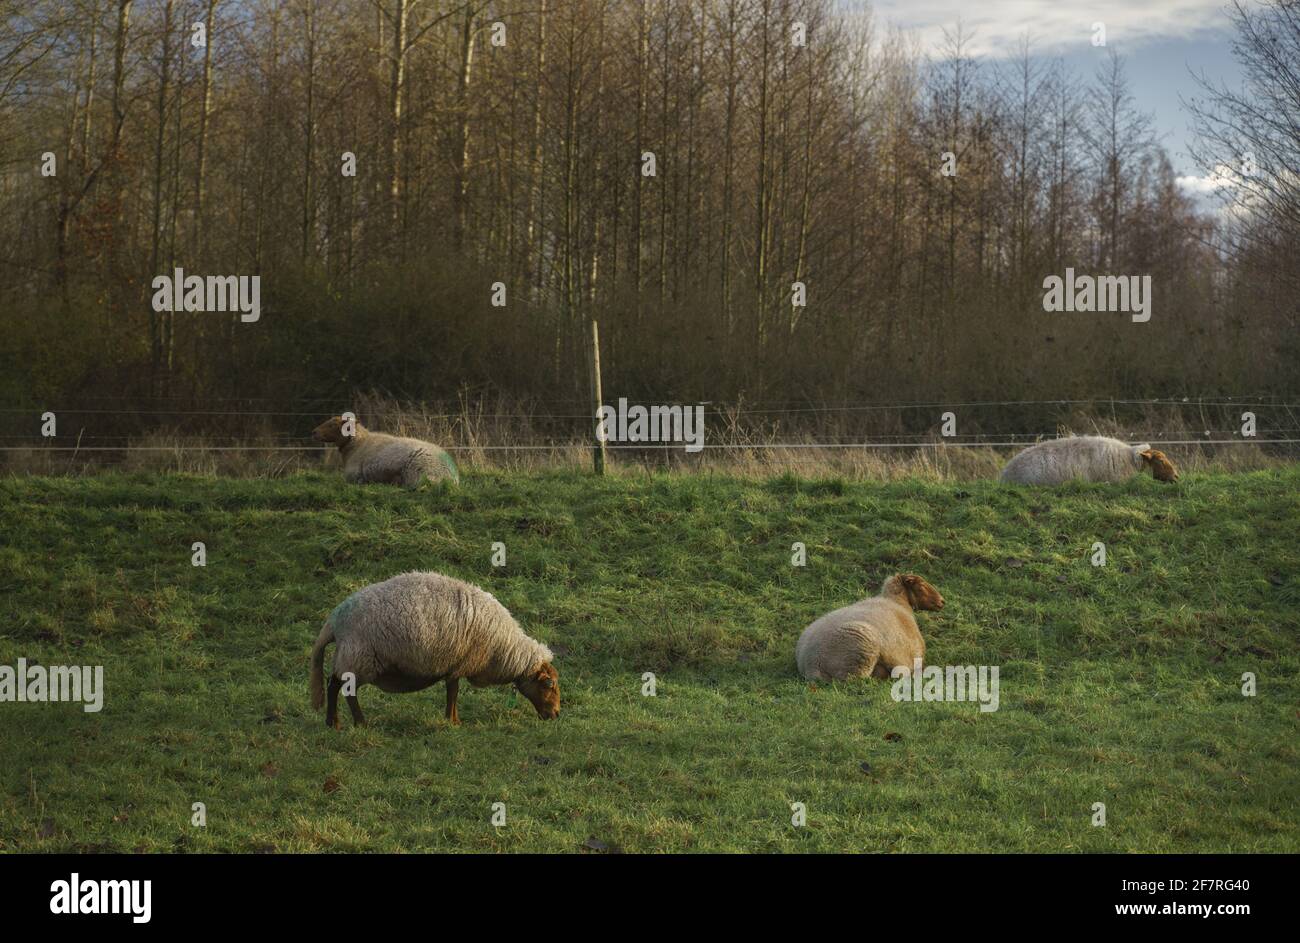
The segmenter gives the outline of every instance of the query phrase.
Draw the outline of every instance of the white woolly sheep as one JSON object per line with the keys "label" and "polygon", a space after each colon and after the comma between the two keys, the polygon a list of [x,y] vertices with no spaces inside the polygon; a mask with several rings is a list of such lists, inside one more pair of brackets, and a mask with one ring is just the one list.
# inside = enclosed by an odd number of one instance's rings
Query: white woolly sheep
{"label": "white woolly sheep", "polygon": [[558,716],[560,708],[558,676],[550,649],[526,635],[508,611],[492,595],[475,586],[435,572],[409,572],[363,588],[339,604],[326,619],[312,652],[310,689],[313,708],[319,710],[324,700],[324,652],[330,642],[337,642],[328,689],[327,725],[338,729],[337,703],[345,672],[354,675],[356,687],[346,697],[355,724],[365,724],[354,690],[370,682],[387,692],[419,691],[441,681],[446,681],[446,717],[454,724],[460,724],[456,706],[459,680],[465,677],[474,687],[511,683],[530,700],[543,720]]}
{"label": "white woolly sheep", "polygon": [[1176,481],[1179,473],[1165,454],[1145,444],[1130,445],[1115,439],[1097,436],[1077,436],[1041,442],[1022,451],[1010,460],[1000,475],[1000,482],[1017,484],[1056,485],[1074,479],[1099,482],[1118,482],[1149,467],[1154,478],[1161,481]]}
{"label": "white woolly sheep", "polygon": [[944,605],[943,596],[919,575],[896,574],[885,581],[879,594],[822,616],[804,630],[796,644],[796,663],[801,676],[809,680],[840,680],[870,676],[888,680],[894,667],[905,666],[910,674],[916,661],[924,659],[925,645],[912,610],[941,610]]}
{"label": "white woolly sheep", "polygon": [[358,421],[353,422],[354,434],[346,435],[343,417],[335,416],[321,423],[313,432],[313,438],[318,441],[337,445],[343,461],[343,473],[346,480],[357,483],[371,482],[401,484],[414,489],[426,478],[433,480],[446,479],[456,483],[459,479],[455,463],[445,451],[433,444],[417,439],[393,436],[368,430]]}

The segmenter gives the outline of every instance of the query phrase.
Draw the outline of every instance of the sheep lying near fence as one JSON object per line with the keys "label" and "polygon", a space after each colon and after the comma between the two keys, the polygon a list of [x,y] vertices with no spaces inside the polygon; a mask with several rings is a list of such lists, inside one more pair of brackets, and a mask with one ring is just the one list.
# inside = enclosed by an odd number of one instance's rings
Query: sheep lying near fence
{"label": "sheep lying near fence", "polygon": [[312,434],[316,441],[337,445],[343,461],[343,473],[346,480],[357,483],[371,482],[401,484],[409,488],[417,487],[423,479],[459,481],[459,476],[454,462],[446,452],[437,446],[417,439],[393,436],[368,430],[359,422],[353,421],[353,435],[346,434],[346,425],[343,417],[335,416],[318,425]]}
{"label": "sheep lying near fence", "polygon": [[[458,725],[457,700],[459,679],[465,678],[475,687],[511,683],[532,702],[539,716],[548,720],[560,714],[559,678],[549,648],[526,635],[508,611],[492,595],[471,584],[434,572],[409,572],[360,589],[337,606],[327,618],[312,651],[310,688],[313,708],[319,710],[324,700],[324,652],[330,642],[337,642],[328,687],[327,726],[338,728],[337,704],[345,673],[352,673],[356,687],[372,683],[387,692],[419,691],[443,680],[446,684],[446,717]],[[355,692],[345,696],[355,724],[365,723]]]}
{"label": "sheep lying near fence", "polygon": [[1042,442],[1024,450],[1011,459],[1000,475],[1000,482],[1017,484],[1054,485],[1075,479],[1098,482],[1115,482],[1123,480],[1149,467],[1155,479],[1168,482],[1178,480],[1178,472],[1165,454],[1145,444],[1130,445],[1115,439],[1096,436],[1078,436]]}
{"label": "sheep lying near fence", "polygon": [[796,660],[799,673],[808,680],[840,680],[870,676],[887,679],[895,666],[905,666],[911,673],[917,660],[923,662],[926,647],[913,614],[914,610],[938,611],[945,605],[942,595],[922,577],[909,574],[896,574],[885,581],[878,596],[865,599],[822,616],[804,630],[796,644]]}

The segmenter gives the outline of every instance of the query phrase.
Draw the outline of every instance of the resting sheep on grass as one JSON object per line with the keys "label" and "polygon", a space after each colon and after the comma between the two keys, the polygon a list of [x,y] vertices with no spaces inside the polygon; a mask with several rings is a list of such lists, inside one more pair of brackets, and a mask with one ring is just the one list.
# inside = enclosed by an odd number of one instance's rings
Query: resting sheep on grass
{"label": "resting sheep on grass", "polygon": [[312,434],[316,441],[337,445],[343,461],[343,473],[346,480],[358,483],[372,482],[401,484],[409,488],[417,487],[423,479],[458,481],[458,473],[454,462],[446,452],[433,444],[416,439],[399,437],[367,430],[360,422],[353,421],[354,434],[346,435],[343,417],[335,416],[319,424]]}
{"label": "resting sheep on grass", "polygon": [[1155,480],[1169,482],[1178,480],[1178,472],[1165,454],[1145,444],[1130,445],[1115,439],[1096,436],[1079,436],[1041,442],[1024,450],[1011,459],[1000,475],[1000,482],[1017,484],[1054,485],[1075,479],[1099,482],[1119,482],[1149,467]]}
{"label": "resting sheep on grass", "polygon": [[904,666],[911,673],[915,660],[924,660],[925,646],[912,610],[941,610],[945,604],[942,595],[920,576],[896,574],[885,581],[878,596],[865,599],[822,616],[806,628],[796,644],[796,660],[799,673],[808,680],[840,680],[870,676],[888,679],[894,666]]}
{"label": "resting sheep on grass", "polygon": [[[337,642],[328,689],[327,725],[339,729],[337,703],[345,672],[354,674],[356,688],[371,682],[386,692],[419,691],[441,681],[446,681],[446,717],[458,726],[457,695],[461,677],[477,687],[511,683],[530,700],[543,720],[558,716],[560,708],[558,676],[550,649],[525,634],[508,611],[492,595],[471,584],[433,572],[409,572],[360,589],[337,606],[326,619],[312,652],[310,689],[313,708],[320,709],[324,700],[324,652],[330,642]],[[345,696],[355,724],[365,724],[355,693]]]}

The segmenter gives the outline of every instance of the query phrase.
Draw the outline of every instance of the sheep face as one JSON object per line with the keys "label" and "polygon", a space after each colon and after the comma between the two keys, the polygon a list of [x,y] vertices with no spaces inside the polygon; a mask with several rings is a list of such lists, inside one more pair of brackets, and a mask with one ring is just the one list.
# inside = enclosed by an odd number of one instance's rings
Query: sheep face
{"label": "sheep face", "polygon": [[1143,460],[1145,465],[1150,468],[1153,476],[1157,480],[1167,482],[1177,481],[1179,476],[1175,467],[1164,453],[1155,449],[1148,449],[1139,453]]}
{"label": "sheep face", "polygon": [[324,421],[313,430],[312,437],[315,441],[330,444],[340,445],[348,439],[343,433],[343,420],[341,416],[335,416]]}
{"label": "sheep face", "polygon": [[944,608],[944,599],[938,590],[921,577],[909,574],[899,576],[909,603],[913,610],[922,611],[937,611]]}
{"label": "sheep face", "polygon": [[552,719],[558,716],[560,709],[560,693],[557,670],[549,662],[542,664],[534,671],[515,682],[517,689],[532,702],[539,716],[543,719]]}
{"label": "sheep face", "polygon": [[313,430],[312,436],[315,441],[337,445],[341,447],[352,441],[365,429],[359,421],[352,421],[353,430],[351,435],[344,432],[344,419],[340,416],[335,416],[323,422]]}

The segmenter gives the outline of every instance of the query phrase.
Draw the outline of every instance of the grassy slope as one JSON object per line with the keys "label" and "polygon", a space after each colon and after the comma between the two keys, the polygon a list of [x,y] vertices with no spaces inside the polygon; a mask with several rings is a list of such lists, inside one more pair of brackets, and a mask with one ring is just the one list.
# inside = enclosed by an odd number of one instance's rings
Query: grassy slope
{"label": "grassy slope", "polygon": [[[320,474],[267,482],[143,476],[0,480],[0,663],[104,664],[108,697],[99,715],[72,704],[0,704],[0,850],[576,850],[589,835],[627,850],[898,850],[1297,851],[1297,704],[1300,700],[1300,470],[1245,474],[1033,492],[977,485],[665,477],[595,481],[571,475],[469,477],[458,490],[352,487]],[[442,570],[486,586],[538,637],[569,650],[560,660],[564,716],[547,724],[507,687],[463,691],[460,729],[442,721],[442,687],[404,696],[361,690],[371,727],[333,732],[307,707],[307,655],[325,612],[358,586],[413,568]],[[1001,710],[981,715],[972,703],[895,703],[883,681],[811,686],[795,677],[792,646],[803,625],[822,612],[874,591],[882,576],[901,569],[922,573],[945,592],[947,609],[920,617],[933,662],[1001,666]],[[1087,559],[1094,539],[1107,542],[1110,565],[1095,569]],[[191,541],[207,542],[208,567],[190,566]],[[809,566],[790,567],[790,544],[807,543]],[[808,828],[792,828],[790,802],[807,804]],[[507,544],[508,567],[490,567],[491,542]],[[658,698],[640,696],[644,671],[658,673]],[[1240,696],[1242,672],[1258,674],[1259,696]],[[189,826],[194,801],[207,803],[208,827]],[[1108,827],[1091,827],[1090,806],[1106,802]],[[495,801],[507,803],[507,827],[488,823]]]}

